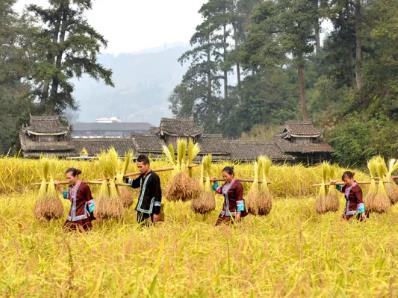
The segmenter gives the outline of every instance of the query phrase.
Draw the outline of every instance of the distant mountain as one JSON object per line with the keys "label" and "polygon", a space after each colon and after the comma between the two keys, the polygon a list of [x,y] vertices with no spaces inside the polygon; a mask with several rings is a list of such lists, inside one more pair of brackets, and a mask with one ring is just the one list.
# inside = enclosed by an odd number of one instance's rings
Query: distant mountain
{"label": "distant mountain", "polygon": [[186,69],[177,62],[178,57],[188,48],[181,46],[178,46],[161,50],[157,49],[152,52],[145,52],[133,54],[121,54],[117,56],[106,54],[99,57],[100,63],[113,70],[113,80],[115,84],[115,88],[106,86],[102,82],[98,82],[85,76],[81,79],[74,82],[75,88],[74,95],[79,106],[78,116],[77,120],[85,122],[94,121],[96,118],[116,116],[124,121],[130,121],[148,122],[154,125],[158,124],[161,117],[170,116],[168,97],[169,97],[174,88],[180,81]]}

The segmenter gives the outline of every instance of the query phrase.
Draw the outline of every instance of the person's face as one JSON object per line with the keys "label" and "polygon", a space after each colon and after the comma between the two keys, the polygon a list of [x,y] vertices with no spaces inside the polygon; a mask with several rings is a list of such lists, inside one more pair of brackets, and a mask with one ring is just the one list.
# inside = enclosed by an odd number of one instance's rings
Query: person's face
{"label": "person's face", "polygon": [[69,184],[70,185],[74,185],[77,181],[78,177],[77,179],[77,176],[73,176],[72,172],[68,172],[67,174],[66,172],[66,178]]}
{"label": "person's face", "polygon": [[225,171],[221,173],[223,174],[222,175],[225,181],[229,182],[232,181],[234,176],[229,174],[229,173]]}
{"label": "person's face", "polygon": [[354,183],[354,179],[352,178],[348,178],[350,177],[345,176],[343,180],[344,184],[348,186],[352,185]]}
{"label": "person's face", "polygon": [[149,171],[150,165],[151,164],[146,164],[142,162],[137,162],[137,166],[141,174],[145,174]]}

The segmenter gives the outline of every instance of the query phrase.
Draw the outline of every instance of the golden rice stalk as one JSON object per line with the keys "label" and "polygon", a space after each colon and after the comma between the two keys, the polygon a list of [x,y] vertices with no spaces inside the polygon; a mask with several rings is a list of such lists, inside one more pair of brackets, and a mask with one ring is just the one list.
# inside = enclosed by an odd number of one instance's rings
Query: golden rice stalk
{"label": "golden rice stalk", "polygon": [[[339,194],[336,188],[332,185],[333,186],[329,186],[327,195],[326,196],[326,200],[325,205],[326,203],[325,209],[329,212],[338,212],[340,203],[339,198]],[[335,166],[331,165],[330,165],[329,169],[330,179],[334,180],[335,178],[336,180],[337,171]]]}
{"label": "golden rice stalk", "polygon": [[192,208],[195,213],[204,214],[210,213],[211,211],[215,210],[216,206],[215,196],[211,186],[210,176],[211,174],[211,170],[212,156],[208,155],[203,158],[201,168],[201,176],[199,182],[201,184],[201,188],[200,195],[193,199],[192,204]]}
{"label": "golden rice stalk", "polygon": [[177,173],[168,184],[166,188],[166,198],[171,201],[187,201],[195,199],[200,195],[201,188],[198,181],[190,177],[186,171]]}
{"label": "golden rice stalk", "polygon": [[117,195],[116,186],[112,186],[108,185],[107,181],[105,179],[102,183],[96,200],[95,217],[100,220],[115,219],[120,219],[123,215],[123,206],[120,200],[115,199],[115,191]]}
{"label": "golden rice stalk", "polygon": [[[196,158],[199,152],[199,145],[193,144],[191,140],[188,147],[187,139],[179,139],[177,143],[177,157],[176,164],[172,165],[174,166],[173,177],[169,182],[166,189],[166,196],[168,200],[175,201],[186,201],[191,200],[196,198],[200,195],[201,185],[198,181],[192,178],[189,174],[188,166],[190,158]],[[164,146],[164,151],[169,160],[171,159],[172,150]]]}
{"label": "golden rice stalk", "polygon": [[364,202],[367,209],[370,210],[370,206],[374,206],[375,204],[375,197],[377,193],[377,189],[376,180],[375,180],[378,174],[377,173],[377,160],[374,158],[370,159],[367,164],[369,170],[371,182],[366,195],[364,198]]}
{"label": "golden rice stalk", "polygon": [[331,168],[329,163],[327,162],[323,162],[321,166],[322,176],[322,181],[318,194],[315,205],[316,212],[319,214],[324,214],[330,211],[328,209],[328,204],[327,199],[328,201],[326,184],[330,176],[330,174]]}
{"label": "golden rice stalk", "polygon": [[386,177],[386,182],[390,182],[386,184],[386,190],[392,204],[394,204],[398,202],[398,186],[392,176],[398,169],[398,161],[395,159],[390,159],[388,165],[388,173]]}
{"label": "golden rice stalk", "polygon": [[175,152],[174,148],[172,144],[168,145],[170,146],[163,146],[163,152],[165,155],[167,159],[172,165],[176,166],[176,161]]}
{"label": "golden rice stalk", "polygon": [[260,156],[258,159],[259,164],[259,168],[260,174],[262,178],[262,182],[259,186],[258,200],[257,207],[257,214],[261,216],[265,216],[269,214],[272,208],[272,196],[270,191],[268,185],[270,170],[272,163],[271,159],[265,156]]}
{"label": "golden rice stalk", "polygon": [[47,188],[47,192],[44,197],[40,198],[36,203],[34,208],[34,212],[35,216],[38,220],[46,220],[48,221],[58,219],[63,217],[64,212],[64,208],[61,200],[59,197],[55,187],[54,180],[51,178]]}
{"label": "golden rice stalk", "polygon": [[[128,209],[132,206],[134,199],[133,192],[130,187],[126,186],[119,186],[118,189],[120,200],[124,208]],[[123,183],[123,178],[127,172],[132,159],[133,159],[133,155],[132,151],[128,151],[125,156],[123,163],[119,163],[119,167],[116,179],[117,183]]]}
{"label": "golden rice stalk", "polygon": [[384,213],[388,211],[391,206],[391,202],[386,191],[384,184],[385,175],[389,172],[386,165],[384,159],[380,157],[377,157],[370,161],[376,163],[372,167],[372,171],[376,170],[379,177],[379,181],[376,194],[373,198],[367,198],[365,205],[368,210],[372,212],[380,213]]}
{"label": "golden rice stalk", "polygon": [[259,211],[259,202],[260,198],[259,183],[259,176],[260,166],[258,162],[253,163],[254,180],[250,190],[247,196],[246,204],[249,213],[254,215],[258,215]]}

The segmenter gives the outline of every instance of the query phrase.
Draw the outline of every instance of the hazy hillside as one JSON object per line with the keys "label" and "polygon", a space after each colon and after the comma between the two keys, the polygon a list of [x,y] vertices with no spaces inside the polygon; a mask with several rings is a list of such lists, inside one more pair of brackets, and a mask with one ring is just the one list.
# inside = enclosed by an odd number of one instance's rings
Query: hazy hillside
{"label": "hazy hillside", "polygon": [[180,80],[184,72],[184,68],[177,62],[178,57],[187,49],[183,47],[180,46],[146,53],[113,55],[103,55],[99,58],[102,64],[112,69],[115,88],[108,87],[103,84],[91,79],[85,77],[80,80],[75,82],[75,90],[74,95],[79,105],[79,121],[92,121],[99,117],[110,116],[116,116],[120,118],[124,121],[142,121],[149,122],[156,125],[162,116],[170,116],[167,99],[175,86]]}

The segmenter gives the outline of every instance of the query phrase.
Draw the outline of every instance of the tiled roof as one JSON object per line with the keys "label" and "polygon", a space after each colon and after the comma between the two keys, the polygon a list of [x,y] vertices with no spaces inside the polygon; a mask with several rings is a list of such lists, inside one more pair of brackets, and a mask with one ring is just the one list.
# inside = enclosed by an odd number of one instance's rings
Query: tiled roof
{"label": "tiled roof", "polygon": [[261,155],[265,155],[275,161],[289,161],[295,159],[289,155],[284,153],[275,143],[268,142],[236,141],[233,140],[229,141],[226,140],[225,143],[227,150],[229,150],[231,154],[231,159],[237,161],[251,161],[256,160],[257,157]]}
{"label": "tiled roof", "polygon": [[96,155],[112,147],[114,147],[120,156],[122,156],[126,153],[131,150],[135,152],[134,144],[133,139],[123,138],[79,138],[71,140],[75,148],[76,155],[79,155],[83,148],[87,150],[90,156]]}
{"label": "tiled roof", "polygon": [[59,116],[30,116],[30,125],[26,129],[29,133],[48,134],[61,134],[65,133],[65,134],[69,132],[69,128],[61,123]]}
{"label": "tiled roof", "polygon": [[147,154],[151,153],[155,153],[162,154],[163,150],[163,146],[164,144],[159,137],[160,136],[154,135],[132,135],[132,139],[135,147],[135,151],[138,153]]}
{"label": "tiled roof", "polygon": [[319,129],[315,128],[311,122],[287,122],[284,127],[284,129],[282,133],[283,137],[289,137],[293,136],[300,137],[318,137],[321,135],[321,131]]}
{"label": "tiled roof", "polygon": [[203,130],[201,127],[197,126],[193,119],[185,118],[162,118],[160,125],[160,134],[164,135],[168,135],[182,137],[195,137],[199,135],[203,134]]}
{"label": "tiled roof", "polygon": [[321,142],[319,143],[313,143],[303,144],[293,143],[283,139],[278,139],[280,140],[276,140],[276,143],[280,149],[284,152],[288,153],[329,153],[333,152],[333,149],[329,144]]}

